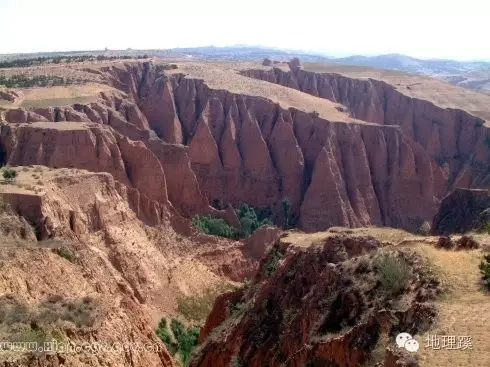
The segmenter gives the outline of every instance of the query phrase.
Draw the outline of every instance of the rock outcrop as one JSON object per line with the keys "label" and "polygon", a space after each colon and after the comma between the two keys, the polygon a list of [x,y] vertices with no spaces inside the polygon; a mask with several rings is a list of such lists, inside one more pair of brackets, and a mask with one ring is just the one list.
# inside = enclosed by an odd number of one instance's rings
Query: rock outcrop
{"label": "rock outcrop", "polygon": [[[435,308],[430,302],[438,291],[438,282],[424,274],[423,259],[408,250],[379,253],[380,243],[372,237],[350,237],[336,235],[330,237],[308,248],[276,243],[262,263],[256,276],[248,287],[239,292],[234,292],[220,297],[209,317],[201,335],[202,343],[190,365],[222,367],[235,363],[250,366],[303,366],[307,365],[324,366],[359,366],[367,361],[383,363],[384,356],[372,354],[373,350],[383,350],[394,345],[394,338],[401,329],[414,335],[426,331],[435,317]],[[399,293],[387,294],[379,287],[375,264],[385,256],[399,257],[410,266],[410,279]],[[401,296],[406,303],[400,309],[393,300]],[[386,359],[393,362],[386,365],[391,367],[398,358],[387,354]]]}
{"label": "rock outcrop", "polygon": [[247,255],[259,261],[266,255],[272,245],[278,241],[283,232],[279,229],[275,227],[271,226],[263,226],[258,229],[249,237],[244,240],[244,250]]}

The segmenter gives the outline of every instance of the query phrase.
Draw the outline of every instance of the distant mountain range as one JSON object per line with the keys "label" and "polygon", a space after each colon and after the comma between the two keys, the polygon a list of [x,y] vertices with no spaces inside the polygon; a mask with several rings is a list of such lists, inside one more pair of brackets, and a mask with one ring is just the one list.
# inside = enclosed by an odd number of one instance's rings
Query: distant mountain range
{"label": "distant mountain range", "polygon": [[257,47],[241,46],[219,47],[209,46],[211,47],[185,48],[178,48],[171,50],[177,53],[188,55],[201,59],[218,60],[244,60],[257,61],[266,57],[280,61],[286,61],[293,57],[298,57],[304,62],[322,62],[347,65],[373,67],[373,68],[395,70],[403,72],[425,75],[439,78],[460,86],[478,90],[490,90],[490,62],[472,61],[461,61],[438,59],[423,60],[400,54],[390,54],[375,56],[366,56],[358,55],[341,58],[335,58],[326,56],[295,51]]}
{"label": "distant mountain range", "polygon": [[50,57],[62,55],[74,56],[93,55],[117,56],[124,55],[147,55],[151,57],[177,58],[186,57],[193,57],[206,60],[255,61],[260,61],[267,57],[279,61],[287,61],[294,57],[298,57],[303,62],[317,62],[369,67],[392,70],[436,77],[442,79],[459,86],[485,92],[490,94],[490,62],[478,61],[461,61],[437,59],[423,60],[400,54],[390,54],[375,56],[364,56],[360,55],[338,58],[302,51],[252,46],[236,45],[238,46],[218,47],[213,46],[190,48],[177,48],[166,50],[135,50],[131,49],[121,50],[105,50],[61,52],[49,52],[25,54],[0,54],[0,61],[40,57]]}
{"label": "distant mountain range", "polygon": [[294,57],[299,57],[302,61],[309,62],[327,62],[331,59],[322,55],[311,54],[299,51],[270,48],[266,48],[258,46],[232,46],[224,47],[206,46],[208,47],[184,48],[176,48],[169,50],[176,53],[188,55],[201,59],[215,60],[246,61],[259,61],[266,57],[279,61],[287,61]]}

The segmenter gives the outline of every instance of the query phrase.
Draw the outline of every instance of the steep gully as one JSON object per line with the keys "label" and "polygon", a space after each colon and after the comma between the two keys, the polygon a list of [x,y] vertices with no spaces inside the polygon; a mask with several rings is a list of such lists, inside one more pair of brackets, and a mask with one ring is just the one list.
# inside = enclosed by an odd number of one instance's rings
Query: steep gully
{"label": "steep gully", "polygon": [[[454,187],[488,187],[490,154],[488,144],[490,133],[481,120],[461,110],[442,109],[429,102],[406,97],[388,84],[374,80],[356,80],[333,74],[317,74],[297,69],[288,73],[278,69],[246,71],[246,75],[286,86],[341,103],[348,108],[352,116],[375,124],[342,123],[319,118],[316,113],[283,108],[267,99],[211,89],[203,80],[192,79],[180,74],[167,74],[161,66],[150,63],[135,63],[101,70],[109,84],[126,93],[129,97],[104,94],[98,103],[57,108],[14,109],[0,112],[3,123],[0,138],[6,162],[13,164],[42,164],[59,167],[74,167],[111,173],[118,181],[133,186],[152,200],[173,206],[186,217],[195,213],[213,213],[233,222],[236,218],[231,211],[217,211],[209,206],[210,202],[233,203],[245,202],[258,207],[271,207],[280,220],[282,197],[290,199],[294,220],[306,231],[321,230],[333,225],[352,226],[381,225],[414,229],[434,215],[440,199]],[[37,121],[65,121],[86,122],[84,129],[54,129],[38,123],[16,125]]]}

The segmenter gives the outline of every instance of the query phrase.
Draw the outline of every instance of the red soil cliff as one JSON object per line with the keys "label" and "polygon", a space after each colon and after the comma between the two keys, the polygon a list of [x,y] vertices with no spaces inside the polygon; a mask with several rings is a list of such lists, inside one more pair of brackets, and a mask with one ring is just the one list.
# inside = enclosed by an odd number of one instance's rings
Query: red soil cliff
{"label": "red soil cliff", "polygon": [[[167,73],[161,65],[145,62],[106,67],[100,71],[108,84],[121,90],[127,97],[103,94],[99,102],[71,107],[0,110],[0,119],[9,123],[0,136],[4,152],[3,162],[14,164],[41,163],[63,167],[73,165],[93,170],[110,172],[122,182],[129,183],[152,198],[163,203],[167,200],[184,215],[213,212],[208,203],[216,201],[234,204],[245,202],[257,207],[271,207],[278,217],[282,211],[281,200],[287,197],[291,203],[292,221],[308,232],[337,225],[346,226],[381,225],[417,229],[423,221],[431,219],[442,197],[454,187],[487,187],[490,149],[486,146],[489,132],[480,119],[460,110],[444,110],[429,102],[404,96],[390,85],[374,80],[358,80],[332,74],[315,74],[295,67],[293,72],[255,70],[244,72],[248,75],[290,87],[344,104],[354,117],[372,123],[333,121],[293,108],[286,109],[268,99],[210,88],[203,80],[190,78],[178,73]],[[56,154],[38,152],[50,151],[45,142],[33,132],[34,126],[12,126],[39,120],[91,122],[106,125],[104,129],[92,125],[84,131],[71,132],[70,143],[66,143],[66,133],[57,132]],[[77,149],[87,150],[86,159],[75,153]]]}

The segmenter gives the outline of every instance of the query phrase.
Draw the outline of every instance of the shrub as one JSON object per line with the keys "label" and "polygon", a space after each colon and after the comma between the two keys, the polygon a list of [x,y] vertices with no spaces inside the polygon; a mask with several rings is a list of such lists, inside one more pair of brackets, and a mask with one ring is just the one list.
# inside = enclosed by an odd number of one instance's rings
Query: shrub
{"label": "shrub", "polygon": [[216,209],[219,210],[225,209],[223,207],[222,201],[218,199],[216,199],[214,200],[213,201],[211,205]]}
{"label": "shrub", "polygon": [[60,295],[51,295],[44,301],[38,304],[29,306],[22,301],[4,298],[0,298],[0,328],[13,326],[8,330],[14,335],[22,325],[30,325],[36,328],[43,328],[50,330],[57,325],[59,321],[66,321],[74,323],[78,327],[89,326],[93,326],[96,316],[97,303],[93,300],[88,303],[80,299],[66,300]]}
{"label": "shrub", "polygon": [[284,256],[284,255],[279,249],[277,246],[274,246],[269,253],[266,265],[266,275],[269,276],[273,273],[274,273],[277,268],[279,264],[279,262]]}
{"label": "shrub", "polygon": [[37,86],[60,85],[66,84],[68,81],[61,77],[57,76],[48,76],[44,75],[36,76],[29,77],[24,75],[13,75],[11,76],[0,76],[0,85],[3,85],[8,88],[25,88]]}
{"label": "shrub", "polygon": [[60,256],[71,262],[74,262],[76,257],[74,253],[70,250],[66,248],[60,247],[62,248],[55,249],[54,252],[58,254]]}
{"label": "shrub", "polygon": [[490,290],[490,254],[488,254],[484,256],[484,260],[481,262],[479,266],[480,272],[482,276],[482,280],[484,287],[488,290]]}
{"label": "shrub", "polygon": [[[206,233],[223,237],[232,238],[236,239],[240,237],[248,237],[256,230],[262,226],[267,224],[271,224],[272,211],[269,207],[260,209],[251,207],[243,202],[235,211],[243,230],[240,232],[228,224],[222,219],[209,216],[195,216],[193,219],[193,225]],[[219,210],[226,206],[221,201],[215,200],[212,205]]]}
{"label": "shrub", "polygon": [[[199,330],[194,327],[190,327],[186,328],[181,322],[175,319],[171,319],[170,331],[167,325],[167,321],[164,317],[160,322],[156,331],[157,336],[163,341],[171,355],[179,354],[183,365],[187,366],[192,352],[198,344],[199,336]],[[174,338],[171,337],[173,333]]]}
{"label": "shrub", "polygon": [[202,231],[207,234],[230,238],[238,238],[238,231],[229,225],[222,219],[209,216],[195,216],[192,221],[194,226]]}
{"label": "shrub", "polygon": [[437,248],[439,248],[449,250],[454,248],[455,247],[455,243],[453,242],[449,236],[443,236],[439,237],[438,241],[435,246]]}
{"label": "shrub", "polygon": [[481,231],[488,233],[489,235],[490,233],[490,221],[488,221],[482,226]]}
{"label": "shrub", "polygon": [[375,266],[382,289],[393,295],[398,295],[405,287],[409,279],[409,273],[410,269],[406,261],[391,254],[386,254],[377,259]]}
{"label": "shrub", "polygon": [[80,328],[84,326],[93,326],[95,319],[93,312],[93,302],[88,303],[82,299],[82,300],[69,301],[65,303],[62,303],[62,312],[60,316],[62,320],[73,322],[76,326]]}
{"label": "shrub", "polygon": [[477,249],[481,246],[480,245],[473,237],[474,236],[469,236],[463,235],[460,239],[456,241],[456,246],[457,250],[466,250]]}
{"label": "shrub", "polygon": [[15,170],[8,168],[6,168],[3,172],[3,177],[7,183],[11,183],[14,182],[17,176],[17,172]]}
{"label": "shrub", "polygon": [[135,58],[140,59],[148,58],[148,55],[144,54],[145,55],[134,55],[136,56],[128,55],[112,56],[98,55],[68,56],[62,55],[51,57],[41,57],[25,59],[17,59],[9,61],[0,62],[0,68],[7,68],[22,67],[37,66],[47,64],[55,64],[76,62],[93,61],[97,60],[98,61],[110,60],[127,59]]}

